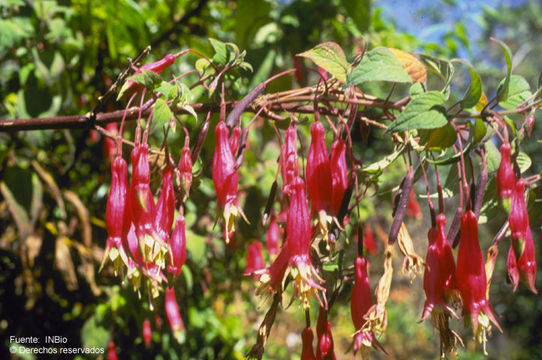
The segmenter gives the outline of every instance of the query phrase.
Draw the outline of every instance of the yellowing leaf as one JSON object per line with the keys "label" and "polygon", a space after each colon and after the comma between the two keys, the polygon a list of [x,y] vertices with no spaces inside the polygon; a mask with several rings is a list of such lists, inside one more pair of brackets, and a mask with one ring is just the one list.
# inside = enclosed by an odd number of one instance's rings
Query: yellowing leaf
{"label": "yellowing leaf", "polygon": [[325,42],[296,56],[305,57],[311,60],[316,64],[337,78],[341,82],[346,82],[347,71],[349,66],[342,48],[337,44],[333,42]]}
{"label": "yellowing leaf", "polygon": [[415,56],[410,53],[398,49],[392,48],[388,49],[400,60],[408,74],[411,78],[413,82],[420,82],[425,83],[427,79],[427,72],[425,67]]}

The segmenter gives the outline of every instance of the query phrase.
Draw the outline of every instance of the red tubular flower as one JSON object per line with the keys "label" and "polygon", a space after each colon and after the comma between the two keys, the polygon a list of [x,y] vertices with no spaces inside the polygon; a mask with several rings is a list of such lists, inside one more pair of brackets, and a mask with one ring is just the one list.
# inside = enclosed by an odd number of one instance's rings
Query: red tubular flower
{"label": "red tubular flower", "polygon": [[240,126],[236,126],[233,130],[228,142],[230,146],[231,151],[234,157],[235,157],[236,154],[238,150],[239,144],[239,140],[241,132],[241,128]]}
{"label": "red tubular flower", "polygon": [[318,211],[322,210],[327,211],[331,204],[332,184],[330,164],[325,142],[325,131],[323,125],[319,122],[315,122],[311,127],[311,142],[308,153],[306,170],[307,174],[307,180],[308,190],[311,201],[313,211]]}
{"label": "red tubular flower", "polygon": [[327,314],[326,310],[322,307],[320,307],[319,315],[317,323],[317,335],[318,339],[316,355],[316,360],[335,360],[336,358],[334,351],[334,344],[330,326],[330,323],[327,319]]}
{"label": "red tubular flower", "polygon": [[370,253],[374,255],[378,254],[378,248],[376,244],[374,236],[370,226],[369,223],[366,223],[364,228],[363,241],[364,246],[367,250]]}
{"label": "red tubular flower", "polygon": [[148,144],[142,144],[134,148],[131,155],[132,159],[132,179],[130,187],[131,209],[134,223],[136,227],[136,233],[139,239],[143,238],[145,234],[152,234],[154,230],[153,216],[154,212],[154,198],[150,188],[150,169],[148,159]]}
{"label": "red tubular flower", "polygon": [[118,357],[116,351],[115,345],[113,341],[111,339],[108,344],[108,360],[118,360]]}
{"label": "red tubular flower", "polygon": [[181,181],[181,185],[184,192],[185,199],[187,198],[190,191],[192,180],[192,175],[193,165],[191,157],[191,153],[190,149],[185,141],[185,145],[182,149],[181,156],[179,163],[179,168]]}
{"label": "red tubular flower", "polygon": [[409,217],[417,219],[421,219],[423,216],[420,205],[419,204],[417,200],[416,195],[414,191],[411,191],[408,203],[407,204],[406,216]]}
{"label": "red tubular flower", "polygon": [[149,320],[147,319],[146,318],[143,322],[142,329],[142,333],[144,342],[147,349],[150,348],[152,335],[151,325]]}
{"label": "red tubular flower", "polygon": [[368,348],[376,341],[374,333],[370,327],[365,329],[364,326],[367,320],[363,317],[373,305],[372,297],[369,282],[368,271],[367,267],[369,262],[364,258],[359,256],[355,260],[355,281],[351,298],[351,316],[356,332],[354,339],[354,354],[361,348],[364,347]]}
{"label": "red tubular flower", "polygon": [[287,239],[290,257],[289,263],[295,265],[298,271],[296,278],[302,296],[303,304],[306,309],[309,305],[310,291],[316,289],[325,290],[313,280],[311,274],[315,273],[310,260],[311,228],[309,212],[305,192],[305,183],[301,177],[297,177],[293,182],[290,189],[291,193],[287,224]]}
{"label": "red tubular flower", "polygon": [[346,145],[342,140],[338,139],[333,142],[331,149],[330,168],[332,181],[331,204],[331,208],[335,215],[338,215],[345,192],[348,186],[347,168],[346,159]]}
{"label": "red tubular flower", "polygon": [[491,310],[489,304],[487,297],[487,284],[485,268],[483,257],[478,238],[478,225],[476,216],[472,210],[468,210],[461,216],[461,231],[460,240],[457,258],[457,268],[456,275],[457,283],[463,302],[463,314],[467,320],[466,316],[469,316],[476,334],[485,329],[479,329],[479,317],[482,313],[502,331]]}
{"label": "red tubular flower", "polygon": [[213,169],[212,173],[217,197],[218,206],[223,209],[223,216],[225,221],[224,228],[224,235],[226,243],[229,243],[235,229],[235,216],[239,213],[239,209],[237,196],[238,184],[238,176],[235,165],[235,160],[230,147],[228,136],[228,128],[224,121],[220,121],[217,125],[215,130],[216,138],[216,144],[213,162]]}
{"label": "red tubular flower", "polygon": [[175,337],[179,338],[180,333],[184,330],[184,325],[180,313],[178,304],[176,300],[174,288],[167,287],[165,295],[165,304],[166,312],[171,329]]}
{"label": "red tubular flower", "polygon": [[185,218],[181,215],[179,215],[176,220],[175,228],[171,237],[169,245],[170,249],[169,253],[170,255],[170,263],[168,266],[168,272],[176,276],[180,275],[183,266],[186,260],[186,243],[185,222]]}
{"label": "red tubular flower", "polygon": [[263,257],[262,248],[263,248],[261,242],[257,241],[253,241],[248,247],[247,251],[246,262],[245,275],[247,275],[254,274],[255,279],[259,276],[254,273],[257,271],[265,269],[265,262]]}
{"label": "red tubular flower", "polygon": [[167,241],[173,224],[175,212],[175,197],[173,181],[173,169],[167,164],[162,173],[162,189],[154,211],[155,217],[155,230],[163,241]]}
{"label": "red tubular flower", "polygon": [[514,286],[514,292],[516,291],[520,279],[527,284],[533,293],[538,294],[535,285],[537,266],[536,261],[534,244],[530,227],[527,229],[525,243],[523,252],[518,262],[514,248],[511,244],[509,251],[507,260],[508,274],[511,281]]}
{"label": "red tubular flower", "polygon": [[301,360],[315,360],[315,357],[312,344],[313,342],[313,337],[314,339],[313,333],[310,327],[306,327],[302,332],[302,347]]}
{"label": "red tubular flower", "polygon": [[123,157],[117,156],[111,165],[112,180],[106,208],[106,227],[108,235],[104,257],[100,269],[102,268],[108,256],[114,264],[116,273],[122,264],[128,264],[128,258],[122,242],[123,224],[126,206],[127,194],[128,189],[126,172],[127,170],[127,165]]}
{"label": "red tubular flower", "polygon": [[266,233],[266,240],[267,250],[269,255],[273,256],[279,253],[280,249],[280,229],[277,222],[274,213],[271,217],[270,223],[268,229]]}
{"label": "red tubular flower", "polygon": [[524,195],[525,182],[523,179],[519,179],[516,183],[513,189],[512,198],[510,209],[509,222],[513,247],[516,255],[516,260],[522,256],[524,249],[527,235],[527,231],[530,231],[528,213]]}
{"label": "red tubular flower", "polygon": [[300,171],[297,153],[297,131],[295,125],[291,124],[285,133],[284,143],[281,149],[280,164],[281,172],[283,183],[283,192],[288,195],[290,186],[296,176],[298,176]]}
{"label": "red tubular flower", "polygon": [[505,209],[510,210],[510,200],[512,197],[515,181],[515,174],[511,164],[510,156],[511,148],[509,143],[502,143],[500,150],[501,156],[501,160],[499,168],[496,175],[496,181],[497,191],[500,198],[503,202]]}
{"label": "red tubular flower", "polygon": [[259,277],[262,284],[259,290],[268,288],[273,291],[277,291],[281,290],[282,283],[285,273],[288,268],[290,256],[288,245],[287,241],[283,246],[280,252],[276,258],[271,264],[270,267],[261,272],[263,276]]}
{"label": "red tubular flower", "polygon": [[[105,137],[104,140],[104,147],[103,149],[104,153],[104,157],[105,157],[111,161],[115,158],[116,150],[117,152],[117,147],[114,140],[109,137]],[[118,123],[114,122],[113,122],[106,124],[106,129],[109,133],[113,135],[117,135],[118,133]]]}
{"label": "red tubular flower", "polygon": [[437,217],[437,227],[430,229],[428,233],[429,243],[426,258],[426,264],[423,281],[426,298],[423,314],[421,321],[425,320],[435,309],[439,313],[445,310],[457,318],[457,316],[453,310],[447,303],[450,293],[456,286],[455,271],[455,263],[451,248],[447,239],[446,228],[446,216],[441,212]]}

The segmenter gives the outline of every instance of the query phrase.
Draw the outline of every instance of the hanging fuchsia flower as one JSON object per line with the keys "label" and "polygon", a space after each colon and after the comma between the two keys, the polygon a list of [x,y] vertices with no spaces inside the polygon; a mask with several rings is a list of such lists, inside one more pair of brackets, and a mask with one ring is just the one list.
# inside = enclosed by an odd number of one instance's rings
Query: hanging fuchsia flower
{"label": "hanging fuchsia flower", "polygon": [[266,240],[267,250],[270,256],[274,256],[280,252],[280,240],[281,234],[280,229],[277,222],[274,214],[272,214],[270,222],[268,229],[266,233]]}
{"label": "hanging fuchsia flower", "polygon": [[313,333],[310,327],[306,327],[302,332],[302,347],[301,360],[314,360],[316,359],[314,353],[312,344],[313,342],[313,337],[314,339]]}
{"label": "hanging fuchsia flower", "polygon": [[263,257],[262,248],[263,248],[261,242],[257,241],[253,241],[248,247],[247,251],[246,262],[245,275],[254,274],[255,280],[259,276],[254,273],[261,270],[265,269],[265,262]]}
{"label": "hanging fuchsia flower", "polygon": [[236,126],[233,130],[228,142],[230,146],[231,151],[234,157],[235,157],[236,154],[238,150],[239,144],[239,140],[241,132],[241,128],[240,126]]}
{"label": "hanging fuchsia flower", "polygon": [[165,295],[165,304],[166,312],[171,329],[175,337],[179,339],[181,333],[184,329],[184,325],[181,317],[178,304],[175,296],[175,292],[174,288],[167,287]]}
{"label": "hanging fuchsia flower", "polygon": [[108,360],[118,360],[118,357],[116,352],[116,348],[114,343],[111,339],[108,344]]}
{"label": "hanging fuchsia flower", "polygon": [[354,336],[354,353],[363,348],[370,348],[376,341],[375,335],[371,327],[365,327],[367,321],[364,317],[368,310],[373,306],[373,302],[369,283],[368,268],[367,270],[368,262],[364,257],[358,256],[355,260],[355,280],[351,298],[351,316],[356,332]]}
{"label": "hanging fuchsia flower", "polygon": [[127,169],[127,165],[123,157],[117,156],[111,165],[112,180],[106,208],[106,227],[108,235],[104,257],[100,268],[101,270],[108,256],[114,264],[115,272],[117,272],[123,263],[128,265],[128,258],[122,241],[123,225],[128,187],[126,173]]}
{"label": "hanging fuchsia flower", "polygon": [[533,293],[538,294],[535,286],[537,267],[535,255],[536,254],[534,244],[530,227],[526,230],[526,236],[524,248],[522,255],[520,256],[518,261],[513,247],[511,244],[509,251],[507,261],[508,274],[511,281],[514,286],[514,291],[516,291],[520,279],[529,286],[530,289]]}
{"label": "hanging fuchsia flower", "polygon": [[417,200],[416,195],[414,191],[411,191],[408,203],[407,204],[406,216],[409,217],[417,219],[421,219],[423,216],[423,212],[422,214],[421,208]]}
{"label": "hanging fuchsia flower", "polygon": [[142,329],[142,333],[144,342],[147,349],[150,348],[152,335],[151,325],[149,320],[147,319],[146,318],[143,322]]}
{"label": "hanging fuchsia flower", "polygon": [[191,153],[190,149],[185,141],[185,146],[182,148],[180,161],[179,162],[179,169],[181,181],[181,186],[184,192],[185,201],[188,196],[190,190],[193,174],[192,176],[193,165],[191,157]]}
{"label": "hanging fuchsia flower", "polygon": [[154,211],[155,227],[157,233],[162,241],[167,241],[173,224],[175,212],[175,197],[173,181],[173,169],[167,164],[162,173],[162,189]]}
{"label": "hanging fuchsia flower", "polygon": [[316,360],[335,360],[336,358],[334,351],[334,344],[330,326],[330,323],[327,319],[327,311],[322,307],[320,307],[319,315],[317,323],[317,335],[318,339],[316,355]]}
{"label": "hanging fuchsia flower", "polygon": [[307,174],[307,180],[308,190],[311,201],[313,211],[327,211],[331,204],[332,184],[330,164],[325,142],[325,130],[323,126],[320,122],[315,122],[311,127],[311,136],[312,138],[308,153],[306,170]]}
{"label": "hanging fuchsia flower", "polygon": [[378,248],[372,231],[370,226],[368,222],[367,222],[364,227],[363,241],[364,247],[368,250],[366,251],[374,255],[378,254]]}
{"label": "hanging fuchsia flower", "polygon": [[168,267],[168,272],[176,276],[180,275],[183,266],[186,260],[186,241],[185,218],[181,215],[179,215],[176,220],[175,227],[169,243],[169,257],[170,261]]}
{"label": "hanging fuchsia flower", "polygon": [[290,254],[289,249],[287,241],[283,246],[281,250],[275,260],[271,263],[270,267],[258,273],[262,274],[259,279],[262,284],[258,290],[260,293],[262,289],[269,289],[272,291],[282,291],[282,283],[285,274],[288,268],[290,258]]}
{"label": "hanging fuchsia flower", "polygon": [[[339,212],[345,192],[348,186],[347,168],[346,159],[346,146],[343,140],[337,139],[333,142],[331,149],[330,164],[332,182],[331,205],[333,213],[337,216]],[[339,219],[340,222],[343,219]]]}
{"label": "hanging fuchsia flower", "polygon": [[148,144],[142,144],[133,148],[131,156],[132,160],[132,179],[129,192],[131,210],[134,223],[136,227],[136,233],[141,242],[145,235],[154,233],[154,206],[155,208],[154,198],[150,188],[150,169],[148,159]]}
{"label": "hanging fuchsia flower", "polygon": [[515,174],[511,164],[510,155],[511,149],[510,144],[506,142],[502,144],[500,149],[501,157],[501,161],[496,176],[496,181],[497,191],[500,198],[503,202],[504,207],[508,212],[510,209],[510,202],[514,188],[515,182]]}
{"label": "hanging fuchsia flower", "polygon": [[521,257],[523,253],[528,230],[530,232],[529,222],[529,218],[524,195],[525,187],[525,181],[520,178],[514,185],[510,209],[509,222],[513,247],[517,258]]}
{"label": "hanging fuchsia flower", "polygon": [[324,291],[324,289],[314,281],[311,275],[312,273],[316,274],[310,259],[310,248],[312,239],[310,217],[305,192],[305,184],[302,178],[296,177],[293,182],[290,189],[291,193],[287,224],[287,239],[290,258],[289,263],[295,265],[298,271],[296,278],[302,298],[304,307],[308,309],[311,291],[318,289]]}
{"label": "hanging fuchsia flower", "polygon": [[488,323],[487,318],[497,326],[502,331],[490,307],[487,297],[487,284],[485,268],[483,257],[478,238],[478,225],[476,216],[472,210],[468,210],[461,216],[461,227],[460,240],[457,258],[457,268],[456,275],[457,283],[463,302],[463,314],[467,322],[469,316],[475,333],[486,330],[479,328],[480,319],[481,315],[486,317],[484,323]]}
{"label": "hanging fuchsia flower", "polygon": [[283,192],[288,195],[290,186],[295,178],[300,173],[299,164],[297,153],[297,130],[295,125],[291,123],[285,134],[284,142],[281,149],[280,161],[280,165],[283,183]]}
{"label": "hanging fuchsia flower", "polygon": [[217,202],[219,207],[223,209],[224,225],[224,235],[226,243],[229,243],[233,235],[235,228],[235,217],[239,214],[240,210],[237,197],[238,183],[238,176],[235,164],[235,160],[232,153],[228,137],[228,128],[224,121],[220,121],[217,125],[215,130],[216,138],[216,144],[213,162],[213,179],[217,196]]}
{"label": "hanging fuchsia flower", "polygon": [[424,290],[426,295],[426,299],[422,318],[422,322],[431,314],[435,312],[438,314],[447,312],[458,318],[452,308],[448,305],[447,301],[450,297],[452,292],[456,287],[456,274],[455,263],[451,248],[447,239],[446,228],[446,216],[441,212],[436,218],[437,224],[437,228],[431,228],[428,233],[429,243],[426,258],[426,264],[423,281]]}

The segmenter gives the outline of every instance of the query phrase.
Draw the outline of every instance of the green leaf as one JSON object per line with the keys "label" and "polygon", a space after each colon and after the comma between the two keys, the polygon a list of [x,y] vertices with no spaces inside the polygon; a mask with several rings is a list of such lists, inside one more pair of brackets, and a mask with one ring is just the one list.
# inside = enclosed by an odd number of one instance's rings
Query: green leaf
{"label": "green leaf", "polygon": [[411,86],[409,90],[409,94],[412,99],[424,93],[425,93],[425,88],[423,84],[419,82],[416,82]]}
{"label": "green leaf", "polygon": [[[487,127],[483,120],[476,118],[475,120],[474,131],[473,142],[476,144],[483,140],[487,132]],[[472,132],[472,127],[471,130]]]}
{"label": "green leaf", "polygon": [[[427,141],[425,145],[425,149],[438,150],[442,150],[447,148],[451,146],[455,143],[457,139],[456,132],[453,126],[449,123],[440,128],[433,130],[429,131],[429,135]],[[422,131],[428,131],[427,129]]]}
{"label": "green leaf", "polygon": [[446,115],[446,110],[444,106],[445,98],[442,93],[435,91],[432,91],[422,94],[415,98],[407,105],[405,109],[388,129],[387,132],[396,132],[417,129],[434,129],[442,127],[448,123]]}
{"label": "green leaf", "polygon": [[361,169],[364,172],[370,173],[372,174],[379,173],[395,161],[405,148],[404,146],[401,146],[393,153],[376,162],[373,163]]}
{"label": "green leaf", "polygon": [[471,77],[471,83],[464,96],[461,102],[461,108],[465,109],[474,107],[479,101],[482,94],[482,85],[480,77],[472,65],[467,60],[461,59],[453,59],[452,62],[459,62],[465,65],[469,68]]}
{"label": "green leaf", "polygon": [[512,53],[508,46],[503,42],[497,39],[493,38],[491,39],[495,41],[500,45],[504,52],[507,66],[507,74],[505,78],[501,83],[498,88],[497,93],[497,99],[499,102],[506,101],[509,95],[509,86],[512,68]]}
{"label": "green leaf", "polygon": [[[504,101],[499,102],[500,106],[505,109],[514,109],[516,108],[532,96],[529,83],[521,76],[517,75],[511,75],[508,90],[508,98]],[[504,86],[503,82],[506,80],[504,78],[499,85],[499,87]]]}
{"label": "green leaf", "polygon": [[178,91],[176,86],[165,81],[162,81],[159,86],[155,88],[155,92],[161,93],[166,99],[171,100],[172,100],[178,97]]}
{"label": "green leaf", "polygon": [[212,38],[208,38],[215,52],[215,54],[213,57],[213,62],[218,64],[225,65],[229,60],[229,53],[225,43],[221,41]]}
{"label": "green leaf", "polygon": [[156,100],[154,106],[154,110],[153,115],[151,120],[156,126],[160,126],[168,122],[173,117],[173,113],[166,102],[162,97]]}
{"label": "green leaf", "polygon": [[87,347],[106,348],[110,337],[110,331],[97,322],[96,316],[92,316],[86,321],[81,330],[81,338],[82,346]]}
{"label": "green leaf", "polygon": [[133,75],[127,79],[127,83],[130,80],[143,85],[148,89],[154,91],[154,89],[157,85],[161,84],[163,80],[161,76],[152,71],[145,69],[141,69],[141,72]]}
{"label": "green leaf", "polygon": [[347,15],[351,17],[359,31],[366,32],[369,28],[370,21],[371,15],[370,17],[371,1],[369,0],[342,0],[341,2],[343,6],[346,10]]}
{"label": "green leaf", "polygon": [[532,165],[532,161],[530,157],[525,153],[523,152],[519,152],[517,156],[516,160],[521,172],[522,173],[526,172],[531,166]]}
{"label": "green leaf", "polygon": [[447,99],[450,92],[450,86],[453,76],[455,69],[452,63],[448,60],[439,58],[424,54],[418,53],[418,56],[424,64],[441,78],[444,82],[444,86],[441,92],[445,94]]}
{"label": "green leaf", "polygon": [[348,76],[345,86],[359,85],[365,82],[372,81],[384,81],[404,83],[410,83],[413,81],[405,69],[402,62],[397,57],[390,49],[383,47],[378,47],[366,53],[361,62]]}
{"label": "green leaf", "polygon": [[485,144],[486,157],[486,161],[488,173],[489,176],[493,175],[498,169],[499,167],[501,158],[499,150],[496,147],[492,141],[487,141]]}
{"label": "green leaf", "polygon": [[349,66],[342,48],[337,44],[333,42],[325,42],[309,50],[297,55],[311,60],[316,64],[334,76],[340,81],[344,83],[346,80],[347,71]]}

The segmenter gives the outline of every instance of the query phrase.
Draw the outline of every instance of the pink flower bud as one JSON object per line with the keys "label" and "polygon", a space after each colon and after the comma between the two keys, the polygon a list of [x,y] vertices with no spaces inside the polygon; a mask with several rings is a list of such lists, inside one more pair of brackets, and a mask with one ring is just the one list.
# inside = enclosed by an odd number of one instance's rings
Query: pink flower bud
{"label": "pink flower bud", "polygon": [[527,235],[527,231],[530,231],[529,222],[529,218],[524,195],[525,181],[520,178],[516,183],[513,189],[510,209],[509,222],[512,240],[512,244],[517,258],[521,257],[524,250]]}
{"label": "pink flower bud", "polygon": [[[124,159],[120,156],[115,158],[111,166],[112,180],[106,208],[106,228],[108,233],[108,237],[106,243],[106,248],[101,267],[105,262],[108,255],[115,264],[115,271],[118,270],[121,264],[120,259],[125,265],[129,262],[122,241],[123,225],[125,214],[128,186],[126,173],[127,165]],[[112,251],[112,249],[117,249]]]}
{"label": "pink flower bud", "polygon": [[143,322],[142,328],[142,333],[144,342],[147,349],[150,348],[152,335],[151,325],[149,320],[147,319],[146,318]]}
{"label": "pink flower bud", "polygon": [[423,216],[423,212],[422,214],[421,208],[417,200],[416,195],[414,191],[411,191],[408,203],[407,204],[406,216],[409,217],[417,219],[421,219]]}
{"label": "pink flower bud", "polygon": [[116,351],[115,345],[113,341],[111,340],[108,344],[108,360],[118,360],[118,357]]}
{"label": "pink flower bud", "polygon": [[368,222],[365,225],[364,229],[363,240],[364,247],[366,248],[368,252],[374,255],[378,254],[378,248],[372,231],[370,226]]}
{"label": "pink flower bud", "polygon": [[330,326],[330,323],[327,319],[327,312],[324,308],[320,307],[319,315],[317,323],[317,333],[318,339],[316,357],[317,360],[335,360],[336,358],[334,351],[334,344]]}
{"label": "pink flower bud", "polygon": [[371,346],[375,337],[373,332],[370,327],[364,330],[363,328],[367,321],[364,317],[373,304],[368,275],[368,262],[365,258],[358,256],[355,260],[355,280],[351,298],[351,316],[356,332],[354,339],[354,353],[364,346],[369,347]]}
{"label": "pink flower bud", "polygon": [[165,295],[165,304],[166,312],[171,328],[172,332],[177,336],[179,332],[184,330],[184,325],[180,313],[178,304],[175,296],[175,292],[174,288],[167,287]]}
{"label": "pink flower bud", "polygon": [[463,302],[463,316],[469,316],[475,333],[478,331],[479,320],[479,316],[482,311],[499,329],[501,329],[492,312],[487,297],[487,282],[484,261],[478,238],[478,225],[476,216],[472,210],[468,210],[461,216],[461,227],[460,240],[457,258],[457,266],[456,275],[457,283]]}
{"label": "pink flower bud", "polygon": [[182,149],[181,157],[179,163],[179,168],[182,188],[186,196],[189,194],[192,181],[192,177],[193,164],[191,158],[191,154],[190,149],[186,144]]}
{"label": "pink flower bud", "polygon": [[426,258],[426,264],[423,281],[424,290],[426,295],[426,300],[422,317],[422,321],[426,319],[434,310],[438,306],[449,311],[449,313],[457,317],[454,311],[447,303],[449,292],[456,287],[456,274],[455,263],[451,248],[447,240],[446,227],[446,216],[441,212],[437,217],[437,227],[430,229],[428,233],[429,243]]}
{"label": "pink flower bud", "polygon": [[330,162],[332,182],[331,207],[335,215],[338,215],[345,192],[348,186],[347,168],[346,159],[346,145],[342,140],[338,139],[333,142],[331,149],[331,158]]}
{"label": "pink flower bud", "polygon": [[[254,241],[248,246],[246,260],[246,264],[245,275],[249,275],[254,273],[257,271],[265,269],[265,263],[262,252],[262,244],[258,241]],[[254,274],[254,278],[257,279],[258,275]]]}
{"label": "pink flower bud", "polygon": [[239,144],[239,140],[241,132],[241,130],[240,126],[236,126],[233,130],[228,142],[229,142],[230,148],[234,158],[238,150]]}
{"label": "pink flower bud", "polygon": [[297,130],[295,125],[291,124],[285,133],[284,142],[281,149],[280,162],[281,173],[283,182],[283,192],[287,194],[289,193],[289,188],[296,176],[298,176],[300,171],[297,153]]}
{"label": "pink flower bud", "polygon": [[311,136],[312,138],[308,153],[306,170],[307,174],[307,180],[308,190],[311,201],[313,211],[318,211],[322,210],[327,211],[331,204],[332,183],[329,159],[325,142],[325,131],[323,125],[319,122],[315,122],[311,127]]}
{"label": "pink flower bud", "polygon": [[536,261],[534,244],[530,227],[529,227],[526,233],[525,243],[523,252],[518,261],[514,248],[511,244],[507,259],[508,275],[514,287],[514,291],[516,291],[520,279],[529,286],[530,290],[537,295],[537,291],[535,285],[537,266]]}
{"label": "pink flower bud", "polygon": [[315,357],[312,344],[313,342],[313,337],[314,339],[313,333],[310,327],[306,327],[302,332],[302,347],[301,360],[315,360]]}
{"label": "pink flower bud", "polygon": [[167,164],[162,173],[162,188],[154,213],[154,220],[156,232],[162,240],[167,241],[173,224],[175,212],[175,197],[173,181],[173,169]]}
{"label": "pink flower bud", "polygon": [[224,228],[225,243],[229,243],[235,228],[235,217],[239,212],[237,196],[238,184],[238,176],[235,164],[235,160],[232,153],[228,137],[228,129],[224,121],[220,121],[217,125],[215,130],[216,140],[216,144],[213,162],[213,169],[212,174],[216,192],[218,206],[223,209],[225,223]]}
{"label": "pink flower bud", "polygon": [[513,191],[515,183],[515,174],[511,164],[510,156],[511,148],[509,143],[502,143],[500,150],[501,156],[501,160],[496,176],[496,181],[497,191],[500,198],[504,201],[510,201]]}
{"label": "pink flower bud", "polygon": [[176,276],[180,275],[183,266],[186,260],[186,243],[185,222],[185,218],[181,215],[179,215],[176,220],[175,227],[169,244],[170,248],[169,256],[170,260],[170,264],[168,266],[168,272]]}
{"label": "pink flower bud", "polygon": [[274,215],[272,215],[268,229],[266,233],[266,240],[267,250],[270,255],[275,255],[279,253],[280,249],[280,239],[281,235],[279,226]]}

